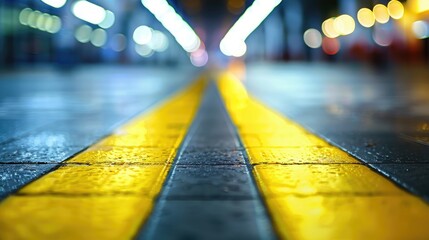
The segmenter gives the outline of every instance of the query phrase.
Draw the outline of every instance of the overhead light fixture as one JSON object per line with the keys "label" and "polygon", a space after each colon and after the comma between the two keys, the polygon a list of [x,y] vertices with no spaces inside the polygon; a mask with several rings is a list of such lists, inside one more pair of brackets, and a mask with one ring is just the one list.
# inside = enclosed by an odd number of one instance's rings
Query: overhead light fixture
{"label": "overhead light fixture", "polygon": [[255,0],[252,5],[248,8],[227,33],[220,43],[220,49],[225,55],[230,56],[239,57],[244,55],[246,51],[246,46],[245,41],[248,37],[263,21],[274,9],[283,0]]}
{"label": "overhead light fixture", "polygon": [[181,47],[187,52],[190,53],[197,51],[201,45],[201,40],[194,31],[183,19],[174,9],[166,0],[142,0],[142,4],[148,9],[173,36]]}

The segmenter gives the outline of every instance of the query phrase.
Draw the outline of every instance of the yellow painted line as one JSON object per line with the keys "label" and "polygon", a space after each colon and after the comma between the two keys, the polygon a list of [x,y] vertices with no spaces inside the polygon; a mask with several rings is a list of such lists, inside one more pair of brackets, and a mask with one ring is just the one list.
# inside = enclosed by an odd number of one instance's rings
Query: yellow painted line
{"label": "yellow painted line", "polygon": [[248,154],[256,181],[263,196],[280,238],[285,239],[409,239],[429,239],[429,206],[420,199],[404,191],[382,176],[376,173],[349,155],[307,131],[298,125],[249,97],[241,82],[232,75],[225,73],[220,76],[218,84],[227,109],[239,133]]}
{"label": "yellow painted line", "polygon": [[153,207],[154,200],[161,190],[167,174],[175,157],[178,147],[182,141],[198,109],[206,83],[204,80],[200,80],[186,90],[176,95],[157,108],[138,117],[98,143],[69,160],[59,168],[24,187],[16,194],[9,197],[0,204],[0,239],[131,239],[137,232],[149,215]]}

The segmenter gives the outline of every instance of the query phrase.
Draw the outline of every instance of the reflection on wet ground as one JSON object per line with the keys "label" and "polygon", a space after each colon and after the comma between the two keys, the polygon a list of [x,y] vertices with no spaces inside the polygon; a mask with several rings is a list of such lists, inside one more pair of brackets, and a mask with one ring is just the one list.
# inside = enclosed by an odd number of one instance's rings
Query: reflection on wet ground
{"label": "reflection on wet ground", "polygon": [[429,71],[425,66],[417,67],[391,67],[387,69],[377,69],[366,66],[357,65],[304,64],[296,63],[289,64],[258,64],[248,65],[245,80],[246,86],[253,95],[278,111],[303,125],[311,131],[323,137],[394,180],[402,186],[423,197],[429,199],[429,82]]}
{"label": "reflection on wet ground", "polygon": [[196,70],[189,68],[172,68],[166,72],[164,68],[148,67],[98,67],[82,67],[78,69],[67,71],[61,71],[40,68],[11,73],[1,73],[0,79],[0,198],[4,197],[9,193],[53,168],[59,163],[87,147],[115,129],[120,124],[150,107],[155,103],[181,88],[194,79]]}

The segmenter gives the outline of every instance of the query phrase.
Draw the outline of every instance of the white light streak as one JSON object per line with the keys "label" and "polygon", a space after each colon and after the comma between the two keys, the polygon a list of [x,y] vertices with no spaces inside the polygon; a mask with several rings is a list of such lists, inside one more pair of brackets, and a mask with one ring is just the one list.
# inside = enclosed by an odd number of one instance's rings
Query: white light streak
{"label": "white light streak", "polygon": [[246,46],[245,41],[250,34],[254,31],[282,0],[255,0],[254,2],[244,13],[230,29],[222,40],[220,44],[220,49],[225,55],[230,56],[239,57],[245,54],[246,50]]}
{"label": "white light streak", "polygon": [[103,8],[97,5],[87,1],[82,0],[74,3],[72,7],[72,11],[75,16],[80,19],[88,22],[94,24],[99,24],[103,22],[105,20],[106,16],[106,10]]}
{"label": "white light streak", "polygon": [[65,4],[67,0],[40,0],[46,4],[55,8],[60,8],[65,5]]}
{"label": "white light streak", "polygon": [[201,43],[200,39],[191,27],[184,21],[180,15],[178,15],[172,6],[170,6],[166,0],[142,0],[142,4],[149,10],[174,37],[181,47],[186,51],[190,53],[197,51],[200,47]]}

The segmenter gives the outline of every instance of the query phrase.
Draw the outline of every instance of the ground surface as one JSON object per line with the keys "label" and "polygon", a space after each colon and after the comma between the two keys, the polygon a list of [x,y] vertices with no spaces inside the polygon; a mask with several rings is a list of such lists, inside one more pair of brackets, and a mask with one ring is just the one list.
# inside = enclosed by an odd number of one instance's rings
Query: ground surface
{"label": "ground surface", "polygon": [[[418,67],[378,69],[362,66],[290,63],[286,64],[252,64],[247,66],[245,76],[240,78],[223,72],[203,74],[195,69],[174,67],[167,68],[87,67],[65,72],[48,69],[29,70],[18,73],[2,73],[0,80],[0,238],[90,238],[193,239],[264,239],[287,238],[297,239],[372,238],[387,239],[408,237],[422,239],[429,236],[424,224],[429,220],[429,93],[429,71]],[[363,224],[350,228],[356,221]],[[396,229],[389,232],[380,229]]]}

